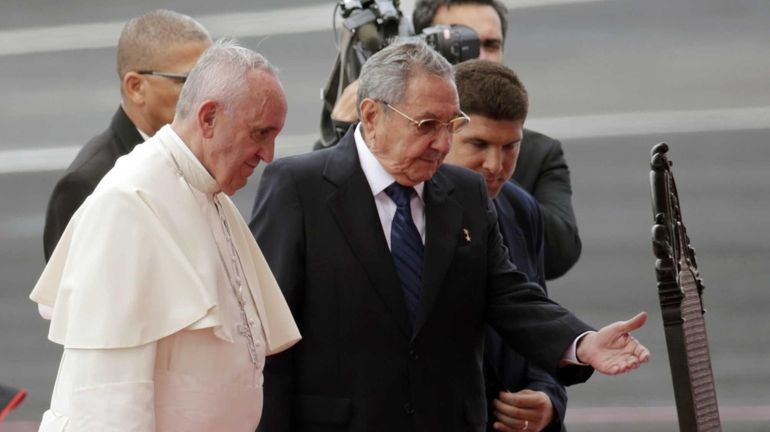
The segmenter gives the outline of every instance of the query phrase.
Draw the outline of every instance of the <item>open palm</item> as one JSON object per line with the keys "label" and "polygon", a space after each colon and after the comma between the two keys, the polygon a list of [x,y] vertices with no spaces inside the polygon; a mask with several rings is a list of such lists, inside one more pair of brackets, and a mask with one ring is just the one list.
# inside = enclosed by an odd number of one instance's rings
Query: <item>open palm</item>
{"label": "open palm", "polygon": [[578,359],[582,362],[591,365],[595,370],[608,375],[616,375],[625,373],[638,367],[649,360],[650,352],[629,333],[643,326],[647,319],[647,315],[644,311],[629,320],[616,322],[602,328],[597,332],[592,332],[581,338],[577,350]]}

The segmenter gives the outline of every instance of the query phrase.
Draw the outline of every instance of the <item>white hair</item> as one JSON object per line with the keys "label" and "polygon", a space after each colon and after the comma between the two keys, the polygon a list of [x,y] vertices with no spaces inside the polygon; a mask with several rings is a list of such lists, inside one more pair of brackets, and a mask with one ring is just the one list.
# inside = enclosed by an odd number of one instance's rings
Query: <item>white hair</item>
{"label": "white hair", "polygon": [[363,66],[359,78],[359,88],[357,94],[357,107],[363,99],[368,98],[392,104],[400,102],[405,95],[409,77],[413,74],[419,72],[435,75],[443,78],[450,82],[454,83],[454,71],[452,66],[444,57],[421,40],[415,38],[411,38],[393,43],[370,57]]}
{"label": "white hair", "polygon": [[199,104],[206,100],[215,100],[221,103],[227,112],[234,109],[243,95],[243,83],[247,73],[253,70],[261,70],[273,75],[277,75],[277,69],[272,66],[264,56],[249,49],[238,45],[233,40],[219,40],[204,52],[190,73],[182,89],[176,108],[176,117],[185,118],[189,116]]}

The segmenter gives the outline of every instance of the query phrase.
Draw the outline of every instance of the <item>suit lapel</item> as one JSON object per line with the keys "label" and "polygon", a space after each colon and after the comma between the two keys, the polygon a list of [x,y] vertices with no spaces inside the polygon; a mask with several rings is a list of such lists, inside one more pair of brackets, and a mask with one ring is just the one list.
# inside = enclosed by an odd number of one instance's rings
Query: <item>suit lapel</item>
{"label": "suit lapel", "polygon": [[325,178],[337,185],[337,189],[329,199],[328,204],[347,242],[358,259],[367,275],[371,285],[390,311],[405,335],[411,336],[411,331],[401,287],[381,225],[370,187],[360,166],[353,136],[350,130],[336,147],[329,151],[334,152],[329,158],[324,171]]}
{"label": "suit lapel", "polygon": [[526,274],[531,281],[538,281],[539,275],[536,269],[536,261],[530,260],[530,249],[528,239],[524,233],[517,217],[516,211],[507,197],[502,193],[493,201],[498,215],[498,225],[503,238],[504,245],[507,249],[510,261],[517,267],[518,271]]}
{"label": "suit lapel", "polygon": [[503,237],[504,245],[509,248],[509,255],[511,260],[515,259],[511,250],[510,249],[515,243],[518,237],[512,228],[512,224],[516,221],[513,210],[501,194],[498,198],[493,200],[498,216],[498,221],[505,221],[508,223],[498,223],[499,228]]}
{"label": "suit lapel", "polygon": [[421,296],[421,300],[416,319],[414,332],[415,336],[424,324],[440,291],[446,273],[454,255],[457,243],[461,236],[463,211],[462,206],[450,197],[453,186],[450,180],[439,170],[433,178],[427,182],[425,188],[425,204],[426,230],[424,276],[423,290]]}

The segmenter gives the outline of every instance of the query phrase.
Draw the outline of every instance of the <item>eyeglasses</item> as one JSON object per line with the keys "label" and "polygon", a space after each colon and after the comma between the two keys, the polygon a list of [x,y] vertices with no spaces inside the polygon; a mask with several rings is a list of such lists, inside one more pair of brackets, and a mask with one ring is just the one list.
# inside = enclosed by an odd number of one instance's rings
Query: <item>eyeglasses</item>
{"label": "eyeglasses", "polygon": [[381,102],[386,106],[410,121],[416,128],[419,133],[425,135],[437,133],[444,126],[452,134],[459,132],[463,128],[468,125],[470,119],[466,114],[461,111],[458,116],[447,122],[443,122],[437,119],[430,119],[416,120],[407,115],[386,102]]}
{"label": "eyeglasses", "polygon": [[138,74],[144,75],[148,75],[159,76],[171,79],[180,83],[185,83],[188,76],[188,74],[184,73],[163,72],[157,71],[153,71],[143,70],[141,71],[137,71]]}

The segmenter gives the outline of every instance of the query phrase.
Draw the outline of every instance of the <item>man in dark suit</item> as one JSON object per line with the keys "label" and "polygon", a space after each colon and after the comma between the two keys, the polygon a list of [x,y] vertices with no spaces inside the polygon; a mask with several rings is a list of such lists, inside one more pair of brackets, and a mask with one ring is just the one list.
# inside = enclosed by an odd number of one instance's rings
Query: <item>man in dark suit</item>
{"label": "man in dark suit", "polygon": [[113,117],[108,129],[93,138],[81,149],[54,188],[48,204],[44,234],[44,254],[48,261],[71,217],[83,202],[93,191],[104,175],[112,168],[119,157],[129,153],[135,146],[156,133],[163,125],[170,123],[173,118],[177,100],[186,76],[204,50],[211,45],[211,39],[207,31],[191,17],[167,10],[157,10],[134,18],[125,25],[119,39],[117,53],[117,70],[121,83],[122,103]]}
{"label": "man in dark suit", "polygon": [[[545,288],[543,264],[543,221],[539,206],[532,196],[515,183],[508,181],[515,170],[522,136],[523,125],[528,111],[528,98],[526,90],[514,72],[500,64],[484,60],[471,60],[455,66],[455,77],[461,110],[471,118],[469,125],[457,133],[445,162],[473,169],[484,177],[489,195],[493,200],[501,233],[512,263],[531,280]],[[567,399],[566,390],[555,378],[504,344],[497,332],[488,326],[485,344],[484,375],[490,418],[489,430],[515,430],[517,423],[523,420],[529,421],[529,430],[556,432],[563,430]]]}
{"label": "man in dark suit", "polygon": [[[566,383],[580,382],[592,367],[608,375],[626,372],[649,360],[649,352],[627,333],[645,323],[645,314],[604,327],[597,332],[545,296],[543,289],[515,270],[507,255],[483,179],[471,170],[442,164],[451,142],[451,135],[468,122],[460,111],[450,63],[422,42],[405,42],[389,46],[370,58],[362,69],[358,99],[361,122],[333,148],[284,159],[267,166],[261,180],[250,225],[301,329],[303,340],[294,348],[272,358],[265,369],[265,404],[261,431],[483,431],[487,417],[481,366],[484,324],[489,321],[508,343],[550,373],[557,374]],[[530,424],[525,420],[516,425],[524,430]]]}

